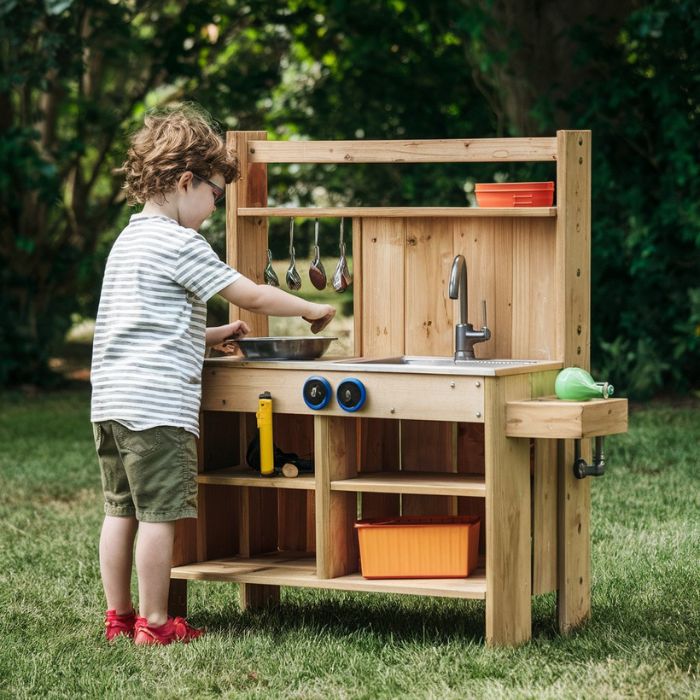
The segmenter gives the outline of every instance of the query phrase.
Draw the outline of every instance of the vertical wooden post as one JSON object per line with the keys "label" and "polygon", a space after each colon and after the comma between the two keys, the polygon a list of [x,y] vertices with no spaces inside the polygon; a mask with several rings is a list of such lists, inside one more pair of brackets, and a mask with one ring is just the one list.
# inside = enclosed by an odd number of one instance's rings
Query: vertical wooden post
{"label": "vertical wooden post", "polygon": [[[532,528],[533,546],[533,594],[540,594],[557,590],[558,507],[558,480],[557,441],[549,439],[535,439],[534,444],[534,466],[532,504],[533,520]],[[554,394],[554,383],[557,371],[530,374],[532,398]]]}
{"label": "vertical wooden post", "polygon": [[485,471],[486,493],[486,640],[489,645],[515,645],[529,640],[531,636],[531,557],[530,536],[531,526],[530,499],[529,440],[505,437],[505,405],[507,401],[530,397],[528,375],[513,375],[502,377],[485,379]]}
{"label": "vertical wooden post", "polygon": [[[266,261],[268,220],[264,217],[256,218],[238,217],[238,207],[267,206],[267,165],[249,162],[248,142],[252,140],[267,140],[267,133],[262,131],[227,132],[227,143],[235,152],[239,160],[240,178],[227,186],[226,229],[227,262],[248,278],[259,283],[263,282],[263,272]],[[243,557],[276,547],[276,542],[272,544],[271,537],[276,534],[276,518],[270,521],[270,514],[277,511],[276,496],[275,492],[259,493],[260,489],[242,488],[240,496],[240,549]],[[242,608],[258,607],[279,601],[279,587],[250,584],[240,584],[240,603]],[[266,316],[250,312],[230,305],[230,321],[240,319],[247,322],[254,337],[268,335],[268,320]],[[243,453],[246,449],[247,441],[240,446]],[[263,518],[266,523],[262,532]]]}
{"label": "vertical wooden post", "polygon": [[358,551],[353,525],[357,511],[357,498],[355,493],[331,491],[331,481],[348,478],[355,474],[356,456],[356,419],[316,415],[314,419],[315,439],[317,575],[322,578],[333,578],[351,573],[358,570]]}
{"label": "vertical wooden post", "polygon": [[[267,207],[267,166],[263,163],[249,163],[248,140],[267,140],[267,133],[262,131],[242,131],[240,132],[227,132],[227,143],[235,152],[239,160],[240,178],[227,186],[226,235],[227,263],[258,284],[263,282],[263,273],[266,261],[268,221],[266,217],[254,218],[238,216],[238,207]],[[246,321],[251,328],[251,336],[263,336],[268,334],[268,321],[267,316],[250,312],[230,305],[230,321],[240,319]]]}
{"label": "vertical wooden post", "polygon": [[[557,353],[566,366],[576,366],[589,369],[590,359],[590,255],[591,135],[589,131],[559,131],[557,135],[557,218],[556,236],[557,304]],[[590,479],[577,480],[572,471],[574,457],[572,441],[567,441],[560,446],[558,507],[559,512],[558,535],[558,620],[560,631],[565,633],[585,621],[590,616]],[[590,446],[587,441],[582,450],[584,457],[590,458]]]}

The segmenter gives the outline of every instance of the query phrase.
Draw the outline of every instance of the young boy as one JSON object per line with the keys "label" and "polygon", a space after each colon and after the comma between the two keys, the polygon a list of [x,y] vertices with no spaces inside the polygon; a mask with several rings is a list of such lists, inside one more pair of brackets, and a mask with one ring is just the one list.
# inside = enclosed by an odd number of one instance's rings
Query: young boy
{"label": "young boy", "polygon": [[[93,388],[91,417],[102,478],[106,513],[100,539],[100,567],[107,603],[106,636],[109,641],[120,635],[133,636],[136,644],[165,644],[193,639],[203,634],[181,618],[167,618],[167,606],[175,520],[196,517],[196,445],[201,389],[201,375],[205,346],[217,344],[229,336],[250,331],[243,321],[205,329],[207,299],[218,293],[233,304],[254,312],[282,316],[302,315],[318,333],[336,313],[332,306],[308,302],[270,286],[255,284],[221,261],[197,230],[223,197],[225,184],[237,178],[237,162],[205,115],[193,108],[182,108],[146,117],[145,125],[133,138],[124,167],[128,199],[144,205],[140,214],[133,215],[113,246],[107,262],[95,331],[91,379]],[[130,587],[134,542],[137,529],[136,557],[140,616],[133,609]]]}

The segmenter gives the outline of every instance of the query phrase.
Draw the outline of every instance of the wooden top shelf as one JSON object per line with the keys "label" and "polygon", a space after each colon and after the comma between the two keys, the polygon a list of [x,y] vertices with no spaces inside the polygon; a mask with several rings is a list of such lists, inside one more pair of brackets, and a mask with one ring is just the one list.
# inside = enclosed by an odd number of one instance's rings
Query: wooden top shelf
{"label": "wooden top shelf", "polygon": [[524,217],[528,218],[545,217],[556,217],[557,213],[556,207],[402,207],[239,207],[237,211],[240,217],[303,217],[310,218],[367,217],[386,218],[421,217],[449,217],[453,218],[464,217]]}
{"label": "wooden top shelf", "polygon": [[202,472],[197,475],[197,482],[203,484],[237,486],[245,486],[259,488],[276,488],[310,490],[315,490],[315,478],[313,474],[305,474],[292,478],[280,476],[268,477],[262,477],[249,468],[237,466],[233,467]]}
{"label": "wooden top shelf", "polygon": [[331,481],[331,490],[338,491],[386,493],[421,494],[456,496],[485,497],[485,482],[483,477],[441,472],[420,472],[398,471],[396,472],[386,472],[366,473],[350,479]]}
{"label": "wooden top shelf", "polygon": [[171,578],[176,579],[222,581],[269,585],[294,586],[362,592],[378,592],[460,598],[484,599],[486,595],[486,581],[484,569],[477,569],[469,578],[439,579],[397,579],[367,580],[357,573],[330,579],[319,578],[316,574],[316,563],[314,558],[289,552],[277,552],[250,558],[237,557],[200,562],[171,568]]}

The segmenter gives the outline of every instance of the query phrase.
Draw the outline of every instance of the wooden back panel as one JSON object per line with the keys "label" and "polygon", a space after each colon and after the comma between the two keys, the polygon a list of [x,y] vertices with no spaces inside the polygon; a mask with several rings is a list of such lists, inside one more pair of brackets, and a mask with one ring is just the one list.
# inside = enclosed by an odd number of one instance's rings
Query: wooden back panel
{"label": "wooden back panel", "polygon": [[362,299],[372,301],[362,307],[361,344],[363,356],[381,357],[400,354],[449,356],[454,352],[454,326],[459,320],[458,302],[448,298],[448,279],[455,254],[465,255],[468,271],[468,321],[478,328],[483,325],[482,298],[487,301],[487,320],[492,339],[474,347],[478,358],[556,359],[557,352],[555,268],[556,252],[556,221],[548,218],[425,219],[421,218],[388,219],[362,219],[362,276],[356,279]]}

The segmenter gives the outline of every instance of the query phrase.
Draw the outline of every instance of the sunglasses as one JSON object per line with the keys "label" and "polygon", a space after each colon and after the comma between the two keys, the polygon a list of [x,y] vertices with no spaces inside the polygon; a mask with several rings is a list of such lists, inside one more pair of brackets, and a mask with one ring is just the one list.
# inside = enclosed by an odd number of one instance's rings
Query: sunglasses
{"label": "sunglasses", "polygon": [[205,178],[201,177],[194,173],[193,172],[193,177],[201,182],[209,185],[213,191],[215,204],[217,204],[223,199],[226,191],[211,181]]}

